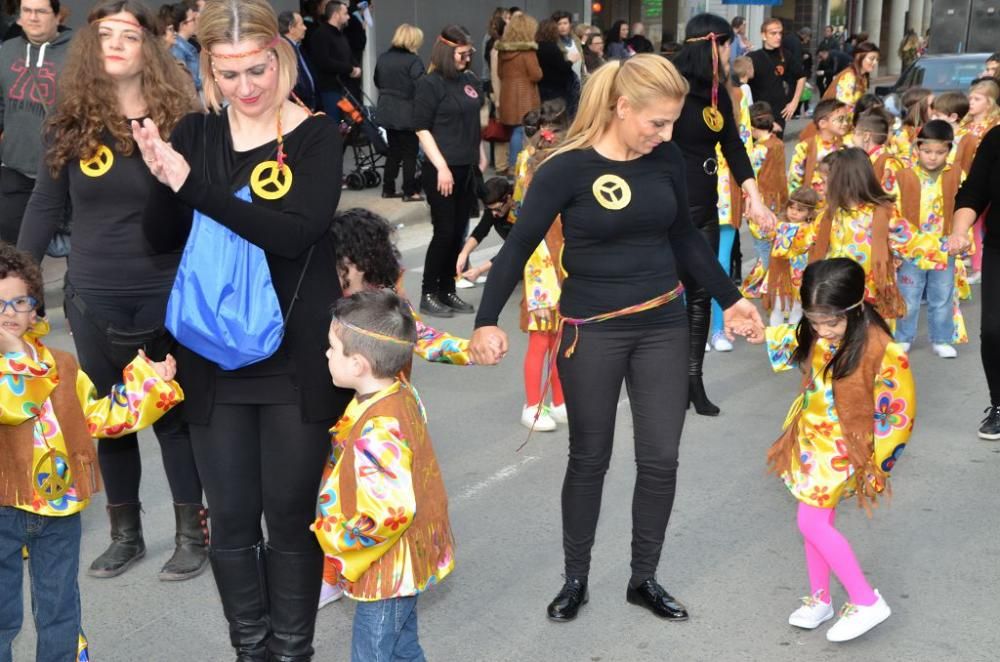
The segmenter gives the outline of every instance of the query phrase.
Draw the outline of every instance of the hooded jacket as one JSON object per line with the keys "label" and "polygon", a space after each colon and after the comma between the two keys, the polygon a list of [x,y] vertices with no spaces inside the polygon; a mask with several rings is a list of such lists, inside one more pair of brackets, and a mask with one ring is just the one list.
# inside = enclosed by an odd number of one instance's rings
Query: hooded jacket
{"label": "hooded jacket", "polygon": [[36,178],[42,150],[42,125],[48,113],[53,110],[57,94],[57,80],[64,63],[72,33],[69,29],[61,28],[53,40],[39,45],[32,44],[23,36],[5,42],[0,50],[0,130],[4,134],[0,146],[0,163],[32,179]]}

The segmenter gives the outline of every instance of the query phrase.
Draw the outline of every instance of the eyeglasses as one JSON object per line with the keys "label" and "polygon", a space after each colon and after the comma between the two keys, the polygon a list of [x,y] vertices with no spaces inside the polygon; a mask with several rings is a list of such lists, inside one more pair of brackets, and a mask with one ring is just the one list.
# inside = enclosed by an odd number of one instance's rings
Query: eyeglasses
{"label": "eyeglasses", "polygon": [[38,18],[42,18],[53,15],[54,12],[50,9],[33,9],[21,7],[20,12],[20,16],[25,17],[29,17],[34,16]]}
{"label": "eyeglasses", "polygon": [[30,312],[36,309],[38,305],[38,301],[34,297],[25,295],[9,301],[0,299],[0,314],[6,313],[8,307],[12,308],[17,313],[25,313]]}
{"label": "eyeglasses", "polygon": [[846,124],[851,123],[851,118],[846,115],[839,115],[841,116],[830,117],[829,121],[833,123]]}
{"label": "eyeglasses", "polygon": [[457,52],[458,57],[465,59],[471,59],[476,50],[475,48],[472,48],[467,51],[461,52]]}

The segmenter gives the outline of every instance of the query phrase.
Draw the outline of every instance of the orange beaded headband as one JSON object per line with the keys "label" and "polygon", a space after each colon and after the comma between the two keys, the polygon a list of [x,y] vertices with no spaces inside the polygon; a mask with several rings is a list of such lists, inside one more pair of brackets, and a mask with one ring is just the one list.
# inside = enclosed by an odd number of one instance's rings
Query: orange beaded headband
{"label": "orange beaded headband", "polygon": [[460,45],[459,43],[451,41],[442,36],[437,36],[438,41],[450,47],[455,48],[459,47]]}
{"label": "orange beaded headband", "polygon": [[415,343],[411,341],[387,335],[374,331],[360,327],[340,319],[335,319],[336,323],[359,334],[379,340],[403,346],[412,347]]}
{"label": "orange beaded headband", "polygon": [[252,56],[265,51],[275,48],[280,42],[281,37],[276,35],[269,43],[262,47],[241,53],[231,54],[216,54],[209,52],[212,59],[240,59]]}
{"label": "orange beaded headband", "polygon": [[124,24],[135,28],[139,30],[144,30],[143,26],[136,21],[120,18],[113,16],[102,17],[91,22],[91,24],[99,24],[109,22]]}

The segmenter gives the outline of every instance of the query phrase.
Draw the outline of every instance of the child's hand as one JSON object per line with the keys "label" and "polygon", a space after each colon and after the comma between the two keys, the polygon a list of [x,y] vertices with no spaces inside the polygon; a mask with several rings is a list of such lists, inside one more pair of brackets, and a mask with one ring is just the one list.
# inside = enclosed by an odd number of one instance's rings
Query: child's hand
{"label": "child's hand", "polygon": [[22,353],[26,351],[25,343],[20,337],[1,327],[0,328],[0,352],[7,353]]}
{"label": "child's hand", "polygon": [[546,332],[554,330],[554,311],[547,308],[528,311],[529,317],[533,320],[538,331]]}
{"label": "child's hand", "polygon": [[150,360],[142,349],[137,352],[141,358],[149,363],[156,374],[164,381],[168,382],[173,380],[176,375],[176,362],[174,358],[171,354],[167,354],[163,362],[154,362]]}

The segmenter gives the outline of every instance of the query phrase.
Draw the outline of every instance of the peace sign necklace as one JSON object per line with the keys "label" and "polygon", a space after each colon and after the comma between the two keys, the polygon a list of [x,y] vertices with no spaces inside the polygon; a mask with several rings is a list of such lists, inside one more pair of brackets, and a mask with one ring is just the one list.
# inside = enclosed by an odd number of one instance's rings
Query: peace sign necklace
{"label": "peace sign necklace", "polygon": [[284,150],[281,120],[281,106],[279,106],[276,116],[277,138],[277,149],[276,160],[265,161],[257,165],[251,173],[250,184],[252,191],[260,198],[267,200],[277,200],[287,194],[291,187],[293,179],[293,174],[291,169],[285,161],[286,157]]}
{"label": "peace sign necklace", "polygon": [[[69,457],[64,453],[50,446],[44,434],[44,429],[39,427],[40,421],[37,417],[34,424],[39,436],[46,448],[46,452],[35,464],[32,475],[32,484],[37,494],[46,501],[56,501],[63,497],[70,489],[72,484],[72,477],[69,471]],[[60,474],[60,464],[63,470]]]}
{"label": "peace sign necklace", "polygon": [[718,40],[721,35],[711,32],[704,36],[686,39],[687,42],[710,41],[713,69],[712,74],[711,105],[704,108],[702,114],[703,120],[710,130],[717,133],[722,131],[724,124],[723,114],[718,110],[719,80],[719,61]]}

